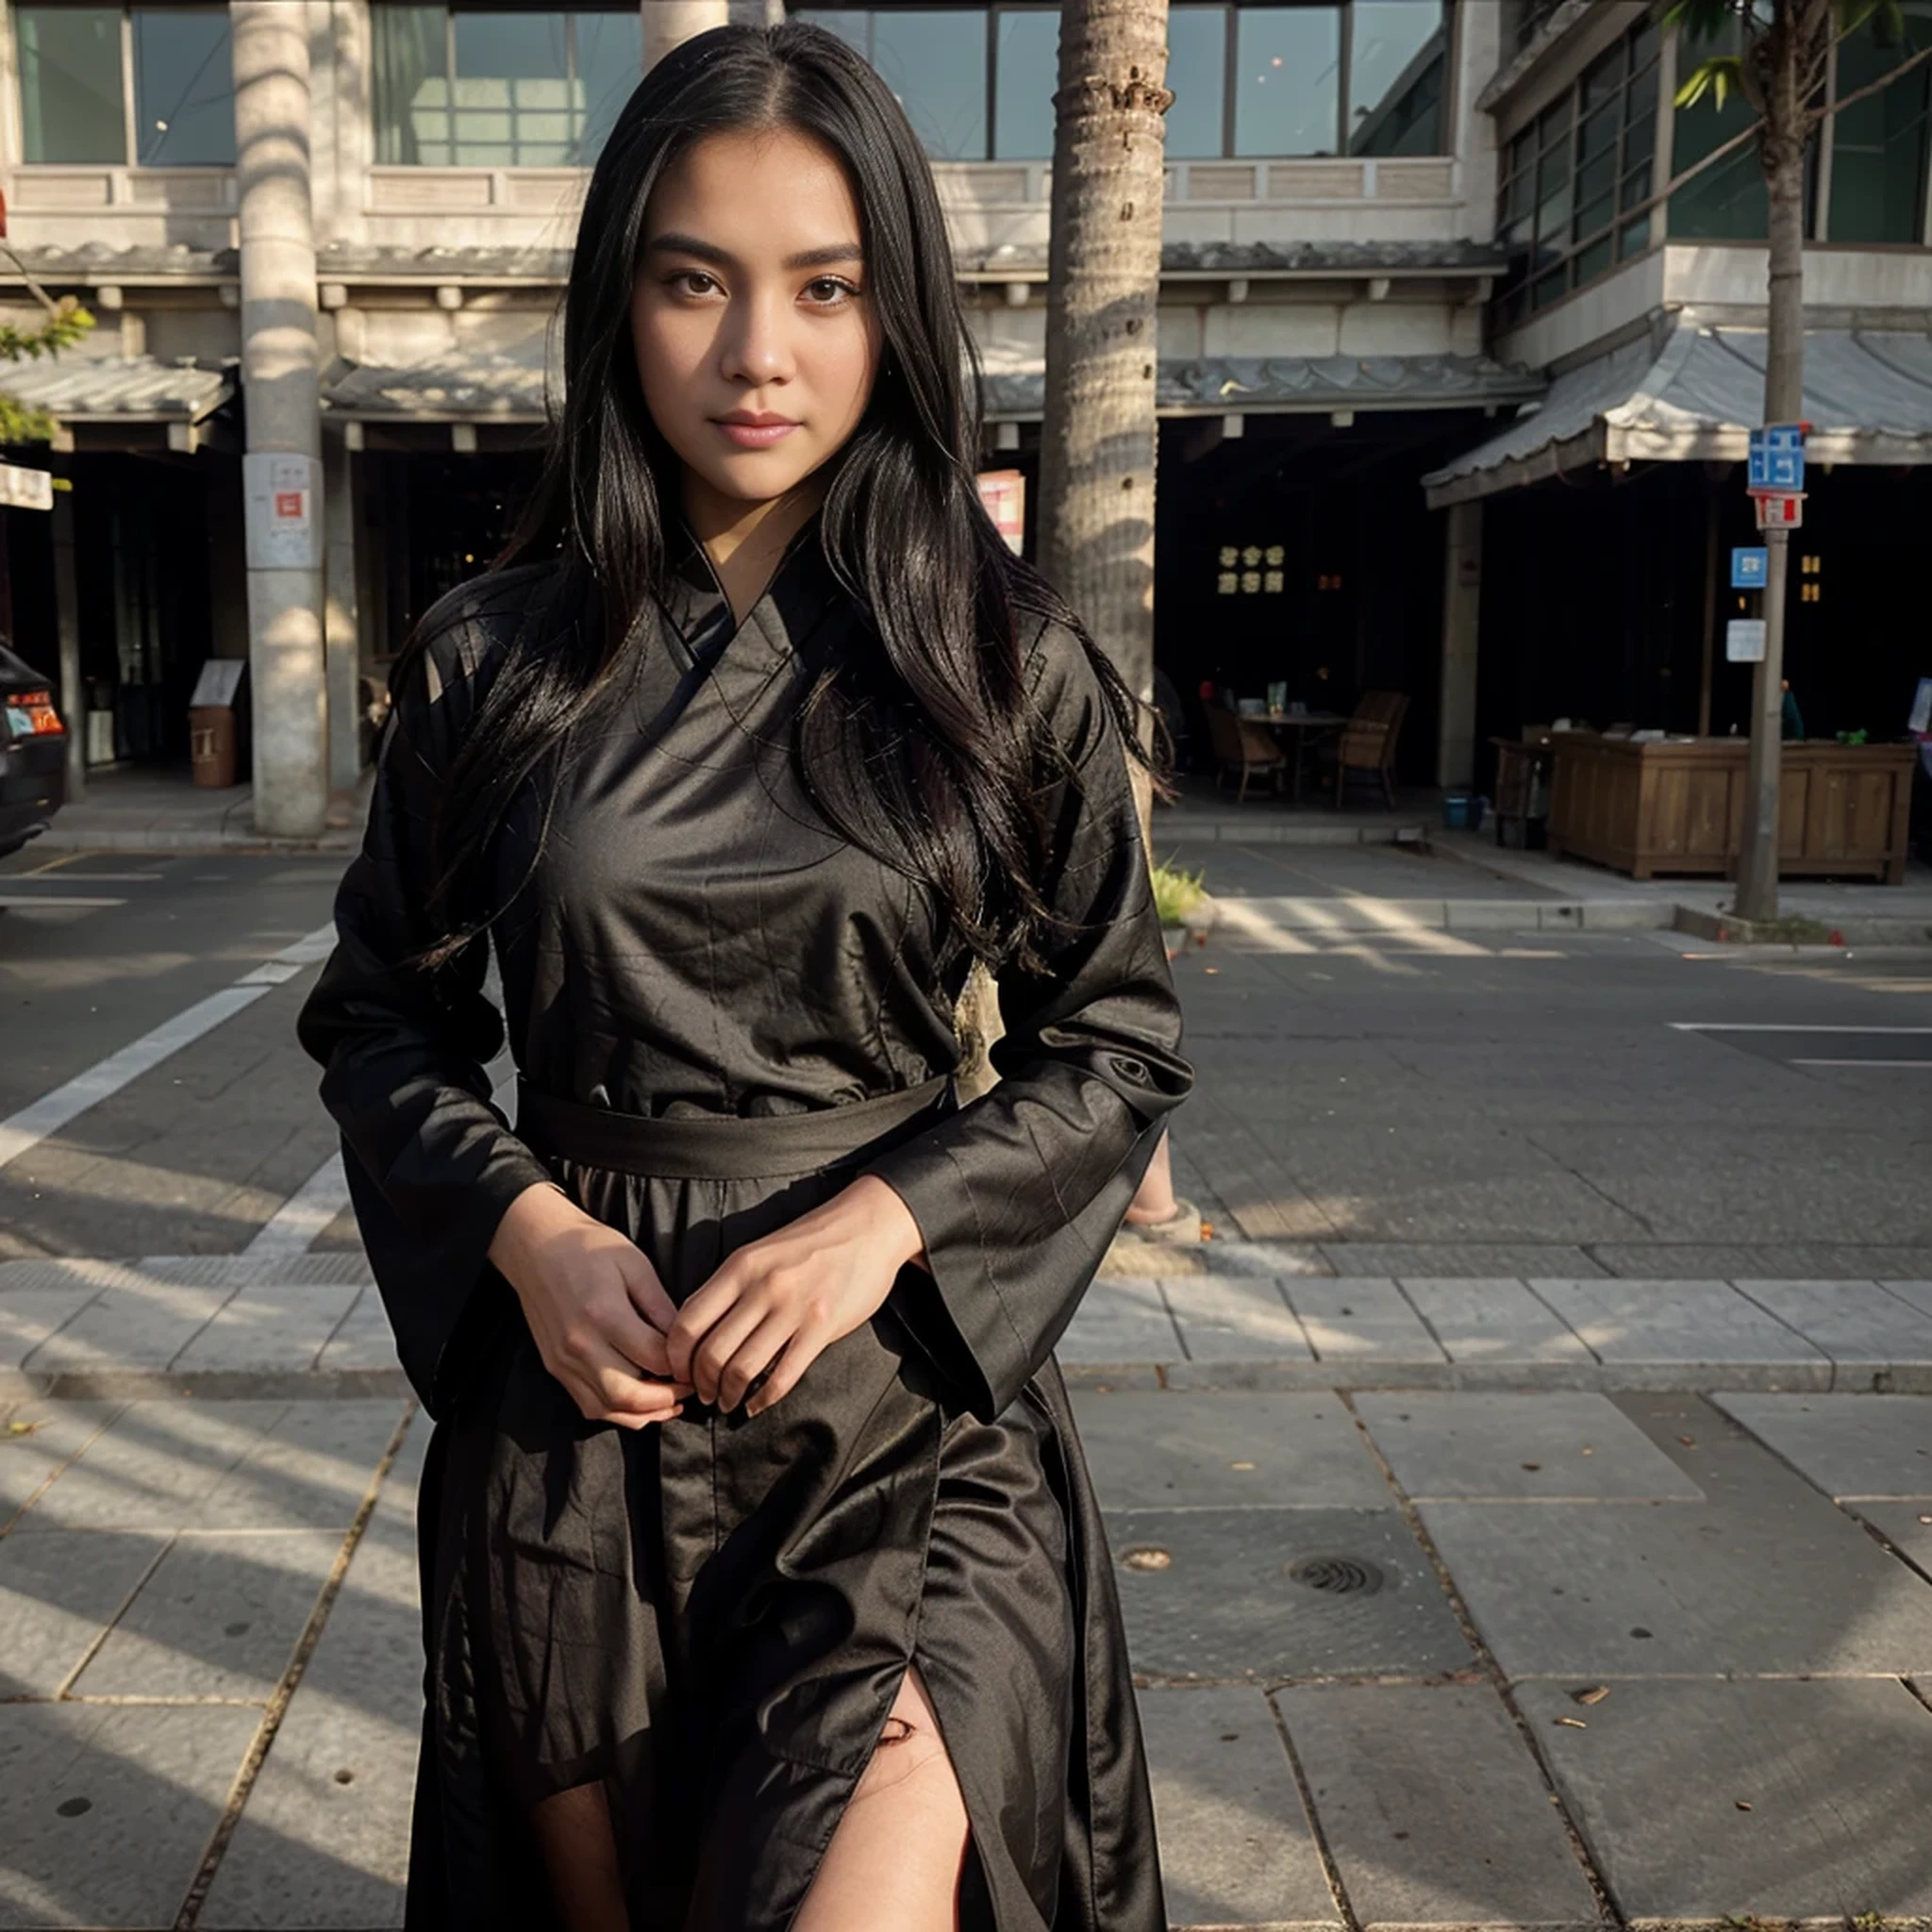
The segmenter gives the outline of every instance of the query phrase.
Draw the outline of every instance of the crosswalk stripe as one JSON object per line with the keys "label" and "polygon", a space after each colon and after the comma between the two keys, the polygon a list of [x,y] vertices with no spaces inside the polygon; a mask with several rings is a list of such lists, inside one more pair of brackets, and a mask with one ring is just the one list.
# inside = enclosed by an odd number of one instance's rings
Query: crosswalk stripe
{"label": "crosswalk stripe", "polygon": [[[257,977],[258,967],[229,986],[207,997],[0,1122],[0,1168],[4,1168],[85,1112],[263,997],[273,987]],[[304,936],[273,957],[269,963],[284,963],[295,968],[324,958],[335,942],[333,924]]]}

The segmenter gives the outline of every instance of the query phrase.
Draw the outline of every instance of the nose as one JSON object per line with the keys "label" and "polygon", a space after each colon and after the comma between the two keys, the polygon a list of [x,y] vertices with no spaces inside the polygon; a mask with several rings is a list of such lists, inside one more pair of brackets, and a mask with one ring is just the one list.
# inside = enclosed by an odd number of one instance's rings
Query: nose
{"label": "nose", "polygon": [[788,379],[792,373],[792,355],[787,329],[788,313],[782,291],[751,290],[732,302],[722,332],[721,346],[723,374],[728,378],[755,386]]}

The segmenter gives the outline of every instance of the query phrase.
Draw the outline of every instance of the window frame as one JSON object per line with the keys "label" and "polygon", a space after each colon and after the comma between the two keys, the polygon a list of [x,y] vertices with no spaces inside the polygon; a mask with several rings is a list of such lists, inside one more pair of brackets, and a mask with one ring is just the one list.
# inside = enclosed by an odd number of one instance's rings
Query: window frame
{"label": "window frame", "polygon": [[[7,29],[10,42],[15,112],[18,116],[23,158],[18,165],[24,169],[123,168],[146,174],[234,170],[237,158],[212,161],[166,160],[149,163],[141,160],[141,125],[133,17],[138,7],[159,15],[178,14],[188,8],[158,5],[156,0],[86,0],[86,6],[62,7],[58,0],[18,0],[8,9]],[[25,158],[26,114],[25,64],[21,43],[22,14],[28,6],[46,12],[114,9],[118,14],[118,55],[121,101],[122,154],[117,159],[91,161],[28,161]],[[192,11],[226,16],[229,8],[220,0],[195,0]],[[230,27],[229,97],[233,96],[232,31]]]}
{"label": "window frame", "polygon": [[[1656,24],[1646,15],[1612,41],[1498,144],[1495,233],[1513,252],[1495,299],[1496,325],[1501,330],[1522,325],[1569,296],[1648,253],[1657,242],[1650,211],[1636,212],[1657,191],[1658,132],[1664,124],[1665,41]],[[1589,208],[1607,202],[1605,217],[1583,230],[1585,166],[1611,156],[1607,187],[1591,191]],[[1607,114],[1616,132],[1612,145],[1585,156],[1586,129]],[[1560,157],[1561,177],[1551,195],[1542,192],[1544,166]],[[1618,69],[1610,92],[1599,95],[1591,91],[1612,61]],[[1544,210],[1558,194],[1562,203],[1549,235],[1543,231]],[[1607,255],[1585,270],[1585,260],[1607,249]],[[1528,198],[1511,204],[1524,181]],[[1511,234],[1526,222],[1526,233]]]}
{"label": "window frame", "polygon": [[[1183,155],[1168,150],[1168,160],[1182,163],[1257,162],[1271,160],[1441,159],[1456,153],[1456,90],[1453,80],[1459,51],[1464,0],[1441,0],[1444,75],[1438,107],[1439,135],[1432,148],[1413,156],[1360,155],[1350,150],[1351,98],[1357,0],[1174,0],[1172,10],[1222,16],[1222,91],[1219,150],[1210,154]],[[1244,155],[1237,148],[1237,112],[1240,91],[1239,37],[1235,16],[1245,10],[1302,9],[1333,10],[1339,15],[1340,45],[1335,86],[1336,146],[1332,152],[1309,155],[1281,153]],[[999,16],[1008,13],[1058,13],[1058,6],[1039,0],[964,0],[965,7],[987,15],[985,135],[982,154],[964,157],[931,157],[936,165],[1027,165],[1047,161],[1051,156],[996,156],[999,94]],[[962,0],[920,0],[886,7],[823,0],[795,8],[805,18],[832,12],[867,14],[866,58],[871,58],[870,15],[882,10],[898,15],[962,10]]]}

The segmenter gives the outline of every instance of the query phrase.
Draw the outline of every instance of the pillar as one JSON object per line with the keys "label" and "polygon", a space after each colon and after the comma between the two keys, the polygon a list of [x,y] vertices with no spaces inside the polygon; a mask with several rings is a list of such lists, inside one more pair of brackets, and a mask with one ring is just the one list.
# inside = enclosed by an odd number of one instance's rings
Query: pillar
{"label": "pillar", "polygon": [[644,68],[647,72],[684,41],[729,22],[732,11],[729,0],[641,0],[641,26]]}
{"label": "pillar", "polygon": [[73,495],[70,490],[57,490],[53,503],[51,535],[57,645],[61,713],[67,724],[65,801],[82,803],[87,791],[86,762],[89,731],[88,700],[81,671],[77,581]]}
{"label": "pillar", "polygon": [[358,710],[359,666],[355,500],[351,472],[355,459],[341,426],[324,438],[324,497],[325,528],[325,624],[328,786],[332,792],[353,791],[359,781],[360,764]]}
{"label": "pillar", "polygon": [[307,9],[299,0],[231,0],[239,211],[242,357],[247,443],[243,460],[252,699],[255,827],[266,836],[314,837],[324,829],[328,792],[316,270],[311,214],[309,73]]}
{"label": "pillar", "polygon": [[1467,787],[1474,781],[1479,616],[1482,549],[1482,504],[1478,500],[1452,505],[1447,511],[1442,625],[1442,653],[1437,782],[1441,788]]}

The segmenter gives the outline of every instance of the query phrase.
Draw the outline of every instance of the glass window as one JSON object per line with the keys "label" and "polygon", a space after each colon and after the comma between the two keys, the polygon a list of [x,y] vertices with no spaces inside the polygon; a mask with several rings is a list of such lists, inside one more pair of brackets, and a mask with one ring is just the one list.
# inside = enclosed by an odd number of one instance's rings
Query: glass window
{"label": "glass window", "polygon": [[1059,17],[1058,8],[1003,9],[996,16],[994,158],[1004,159],[1051,158],[1054,136],[1053,96],[1057,89]]}
{"label": "glass window", "polygon": [[569,80],[565,19],[561,14],[538,12],[484,13],[459,9],[453,14],[452,138],[458,166],[562,166],[575,159],[575,104]]}
{"label": "glass window", "polygon": [[[1768,198],[1755,142],[1746,142],[1677,191],[1669,201],[1669,233],[1674,237],[1763,241],[1768,237]],[[1755,118],[1748,105],[1734,91],[1721,111],[1708,93],[1691,106],[1675,109],[1673,146],[1673,169],[1680,174],[1751,125]]]}
{"label": "glass window", "polygon": [[858,8],[839,8],[828,10],[803,9],[791,12],[790,17],[808,21],[836,35],[867,59],[871,58],[870,12]]}
{"label": "glass window", "polygon": [[375,160],[381,165],[449,165],[452,161],[446,9],[440,6],[386,5],[372,9]]}
{"label": "glass window", "polygon": [[1244,8],[1238,9],[1235,109],[1235,153],[1241,156],[1320,156],[1337,153],[1341,19],[1339,5],[1299,8]]}
{"label": "glass window", "polygon": [[979,9],[919,9],[906,12],[876,11],[872,15],[872,61],[902,104],[928,156],[939,160],[981,160],[987,154],[987,12]]}
{"label": "glass window", "polygon": [[1356,0],[1351,12],[1349,152],[1367,155],[1419,155],[1441,152],[1443,83],[1447,53],[1447,10],[1442,0]]}
{"label": "glass window", "polygon": [[385,5],[373,9],[373,62],[376,160],[385,165],[537,166],[586,165],[594,159],[642,74],[641,16],[635,8],[551,11]]}
{"label": "glass window", "polygon": [[642,75],[641,17],[635,4],[619,11],[577,11],[574,16],[575,40],[574,54],[582,115],[576,137],[577,158],[587,164],[599,156],[617,118],[638,86]]}
{"label": "glass window", "polygon": [[[1923,65],[1867,98],[1843,108],[1831,123],[1832,156],[1828,236],[1835,242],[1917,243],[1922,238],[1927,158],[1926,126],[1932,93],[1926,66]],[[1923,0],[1908,9],[1901,42],[1889,48],[1877,44],[1869,27],[1841,42],[1838,50],[1837,92],[1842,97],[1874,82],[1932,40],[1932,5]]]}
{"label": "glass window", "polygon": [[1178,159],[1218,157],[1224,153],[1224,114],[1226,81],[1226,13],[1221,7],[1174,5],[1167,15],[1169,54],[1165,82],[1175,96],[1165,116],[1165,152]]}
{"label": "glass window", "polygon": [[115,163],[126,160],[120,8],[27,7],[16,8],[23,131],[23,159],[28,163]]}
{"label": "glass window", "polygon": [[226,7],[136,7],[131,9],[137,152],[136,162],[148,166],[205,164],[233,165],[236,156],[230,27]]}

